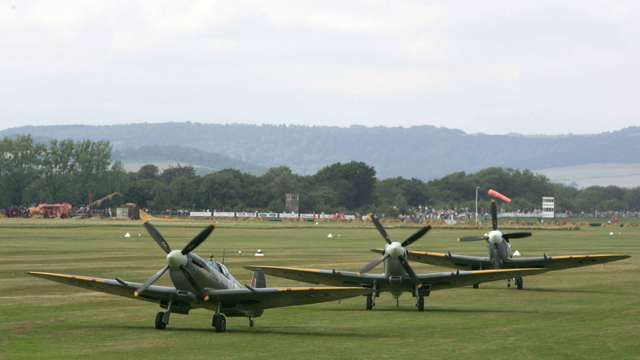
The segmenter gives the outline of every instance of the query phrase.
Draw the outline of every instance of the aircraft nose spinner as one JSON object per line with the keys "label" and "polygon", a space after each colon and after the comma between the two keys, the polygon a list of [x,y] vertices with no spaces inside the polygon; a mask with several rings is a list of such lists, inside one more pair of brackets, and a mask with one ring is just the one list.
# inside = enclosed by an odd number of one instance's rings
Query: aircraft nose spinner
{"label": "aircraft nose spinner", "polygon": [[182,254],[181,250],[174,250],[170,252],[169,252],[166,257],[168,265],[171,269],[178,269],[182,266],[186,265],[188,261],[187,255]]}
{"label": "aircraft nose spinner", "polygon": [[398,242],[392,242],[391,244],[387,245],[386,251],[389,256],[391,257],[398,258],[404,255],[405,253],[405,248]]}
{"label": "aircraft nose spinner", "polygon": [[499,231],[495,230],[490,232],[488,237],[491,244],[496,244],[501,242],[503,238],[503,234]]}

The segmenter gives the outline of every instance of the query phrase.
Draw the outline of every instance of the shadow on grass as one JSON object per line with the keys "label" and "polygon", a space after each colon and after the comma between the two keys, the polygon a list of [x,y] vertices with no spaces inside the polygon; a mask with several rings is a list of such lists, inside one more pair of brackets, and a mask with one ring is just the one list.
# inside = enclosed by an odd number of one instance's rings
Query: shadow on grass
{"label": "shadow on grass", "polygon": [[426,315],[429,313],[439,312],[448,313],[520,313],[537,313],[537,311],[504,309],[494,309],[472,308],[434,307],[427,306],[426,304],[424,312],[418,312],[416,308],[411,306],[406,306],[396,307],[392,305],[382,305],[384,306],[376,307],[370,311],[363,308],[343,308],[321,309],[311,309],[313,308],[299,309],[306,311],[320,311],[343,312],[373,312],[371,313],[380,312],[409,312],[416,313],[416,315],[422,314]]}
{"label": "shadow on grass", "polygon": [[[276,327],[261,327],[257,323],[255,328],[251,328],[247,326],[228,327],[226,333],[233,334],[268,335],[307,336],[316,337],[331,337],[354,338],[380,338],[380,334],[366,334],[351,332],[331,332],[331,333],[315,331],[311,329],[297,328],[296,329]],[[132,331],[140,331],[146,333],[156,332],[160,333],[164,332],[171,333],[206,333],[223,337],[225,333],[217,334],[214,328],[201,327],[203,328],[182,328],[168,327],[163,330],[157,330],[150,326],[138,325],[113,325],[111,326],[102,326],[98,328],[103,329],[107,328],[112,329]]]}
{"label": "shadow on grass", "polygon": [[564,293],[571,294],[569,293],[582,294],[590,294],[613,295],[634,295],[634,293],[608,290],[579,289],[569,289],[547,288],[528,288],[526,287],[520,291],[527,292],[539,292],[560,293]]}

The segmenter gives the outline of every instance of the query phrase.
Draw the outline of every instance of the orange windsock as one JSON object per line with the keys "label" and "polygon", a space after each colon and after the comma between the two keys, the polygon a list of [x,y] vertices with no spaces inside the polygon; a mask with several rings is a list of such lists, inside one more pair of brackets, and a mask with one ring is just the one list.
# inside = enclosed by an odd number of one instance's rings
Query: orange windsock
{"label": "orange windsock", "polygon": [[492,189],[489,189],[487,193],[490,197],[504,201],[506,203],[510,203],[512,200],[506,196]]}

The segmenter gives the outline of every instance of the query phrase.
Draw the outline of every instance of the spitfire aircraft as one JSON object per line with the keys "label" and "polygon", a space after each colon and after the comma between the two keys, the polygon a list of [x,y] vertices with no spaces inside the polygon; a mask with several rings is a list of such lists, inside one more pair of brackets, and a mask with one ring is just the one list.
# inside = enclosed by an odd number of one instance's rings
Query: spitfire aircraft
{"label": "spitfire aircraft", "polygon": [[[166,255],[167,264],[143,284],[125,281],[118,278],[106,279],[93,277],[42,272],[30,272],[31,275],[66,284],[121,296],[159,303],[166,311],[157,313],[155,320],[155,329],[165,329],[168,324],[171,313],[186,314],[193,309],[202,308],[214,311],[212,325],[217,332],[224,332],[226,328],[226,317],[249,317],[249,326],[254,327],[254,318],[261,316],[265,309],[330,301],[369,294],[373,290],[360,287],[321,287],[267,288],[264,274],[259,271],[255,271],[250,285],[243,285],[232,276],[224,265],[212,260],[206,261],[192,252],[214,231],[214,226],[209,225],[195,237],[181,250],[172,250],[167,242],[152,224],[146,222],[144,226]],[[153,285],[167,270],[175,287],[158,286]]]}
{"label": "spitfire aircraft", "polygon": [[[512,252],[511,239],[531,237],[531,232],[514,232],[504,233],[498,229],[498,221],[496,200],[492,200],[491,207],[492,230],[482,236],[471,236],[458,238],[461,242],[478,241],[486,241],[488,245],[488,257],[458,255],[450,252],[446,253],[415,251],[407,251],[407,258],[413,261],[440,266],[473,270],[496,269],[537,268],[542,268],[547,271],[579,267],[610,262],[625,259],[630,256],[621,254],[604,254],[557,256],[520,257],[518,252]],[[489,190],[489,195],[507,202],[512,200],[494,190]],[[523,289],[524,281],[521,276],[515,276],[515,284],[518,289]],[[383,253],[382,249],[375,249],[374,252]],[[475,283],[473,288],[478,288],[480,283]],[[508,286],[511,286],[511,279],[508,279]]]}
{"label": "spitfire aircraft", "polygon": [[[360,286],[371,288],[373,292],[367,295],[366,309],[371,310],[375,305],[375,297],[379,297],[381,292],[390,292],[396,299],[397,306],[399,297],[404,292],[410,292],[416,299],[416,306],[419,312],[424,310],[424,298],[430,295],[430,291],[450,288],[461,287],[473,284],[541,273],[541,269],[502,269],[478,271],[462,271],[421,274],[416,274],[408,262],[408,252],[407,247],[422,237],[430,230],[430,226],[423,227],[402,242],[392,241],[383,226],[375,216],[371,215],[372,221],[386,243],[385,247],[380,258],[374,260],[365,266],[358,272],[298,268],[271,266],[247,266],[247,270],[262,271],[268,275],[311,283],[338,286]],[[384,274],[368,274],[373,268],[384,263]]]}

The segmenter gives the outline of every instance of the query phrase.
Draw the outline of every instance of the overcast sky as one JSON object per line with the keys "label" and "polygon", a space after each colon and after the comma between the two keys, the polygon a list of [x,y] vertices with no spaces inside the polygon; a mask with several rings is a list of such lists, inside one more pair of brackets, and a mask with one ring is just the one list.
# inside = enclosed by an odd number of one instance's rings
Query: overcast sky
{"label": "overcast sky", "polygon": [[347,126],[351,124],[401,126],[428,124],[462,129],[469,132],[547,134],[601,132],[639,124],[640,62],[640,1],[383,1],[172,1],[148,0],[68,1],[0,0],[0,129],[24,125],[84,123],[91,124],[180,121],[294,124]]}

